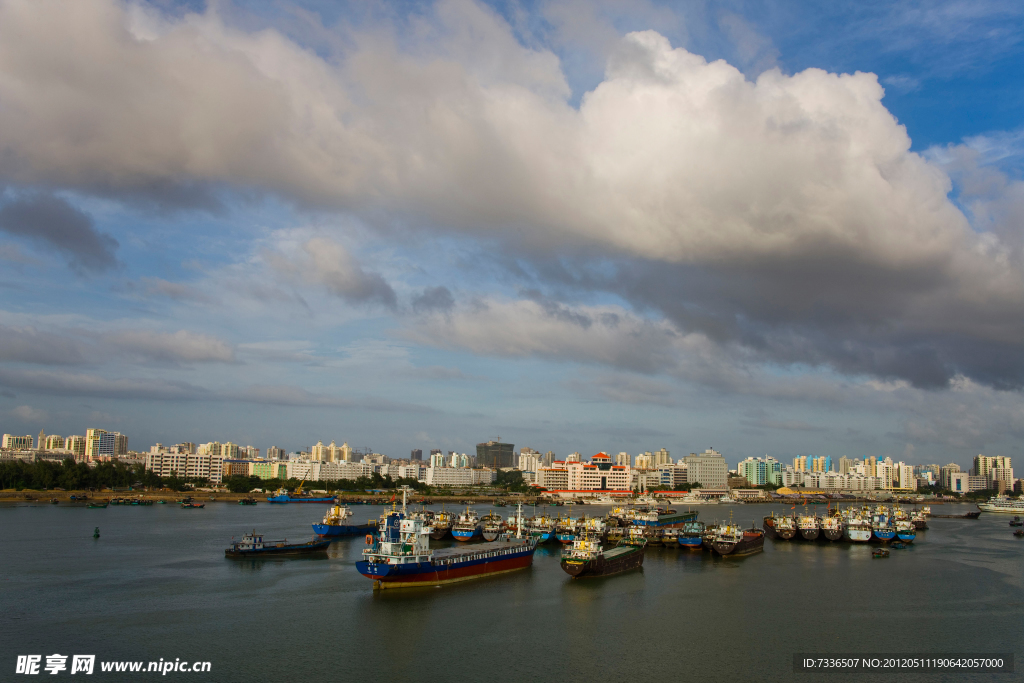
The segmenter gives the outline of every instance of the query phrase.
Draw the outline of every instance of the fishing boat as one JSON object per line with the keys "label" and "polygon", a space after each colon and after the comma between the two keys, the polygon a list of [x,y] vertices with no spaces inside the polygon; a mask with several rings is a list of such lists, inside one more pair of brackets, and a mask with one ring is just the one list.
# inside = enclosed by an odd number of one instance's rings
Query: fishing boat
{"label": "fishing boat", "polygon": [[324,516],[321,523],[312,524],[313,531],[320,538],[326,538],[367,534],[376,530],[376,525],[372,519],[365,524],[356,524],[349,521],[353,514],[348,506],[333,505]]}
{"label": "fishing boat", "polygon": [[702,540],[705,529],[704,522],[692,521],[684,525],[679,531],[677,537],[677,541],[680,546],[687,549],[698,550],[702,550]]}
{"label": "fishing boat", "polygon": [[896,534],[895,528],[891,523],[889,516],[886,512],[881,511],[873,514],[871,518],[871,527],[874,540],[884,543],[892,541]]}
{"label": "fishing boat", "polygon": [[917,531],[928,529],[927,528],[927,513],[922,510],[915,510],[911,516],[911,521]]}
{"label": "fishing boat", "polygon": [[530,536],[536,537],[539,543],[545,543],[556,540],[555,525],[553,520],[545,515],[537,517],[533,517],[526,521],[526,528]]}
{"label": "fishing boat", "polygon": [[94,509],[102,509],[108,507],[108,502],[93,502],[89,502],[86,507]]}
{"label": "fishing boat", "polygon": [[560,564],[563,570],[574,579],[589,577],[609,576],[642,567],[647,542],[642,529],[638,527],[631,527],[630,532],[623,537],[615,547],[605,550],[600,540],[594,536],[582,535],[574,540],[572,545],[563,551]]}
{"label": "fishing boat", "polygon": [[563,544],[569,544],[573,543],[576,537],[575,521],[568,517],[563,518],[559,517],[556,521],[555,528],[556,539]]}
{"label": "fishing boat", "polygon": [[678,512],[674,509],[654,508],[649,507],[645,509],[628,509],[625,514],[625,520],[630,524],[657,528],[670,527],[682,527],[685,523],[695,520],[698,515],[697,511]]}
{"label": "fishing boat", "polygon": [[889,550],[882,548],[877,548],[872,551],[872,558],[888,558],[890,553],[889,554]]}
{"label": "fishing boat", "polygon": [[820,528],[823,536],[830,541],[837,541],[842,539],[844,531],[842,519],[837,515],[831,515],[820,520]]}
{"label": "fishing boat", "polygon": [[820,524],[818,518],[813,515],[808,515],[804,514],[797,517],[797,528],[802,538],[809,541],[816,540],[820,533]]}
{"label": "fishing boat", "polygon": [[257,500],[253,497],[247,497],[239,500],[238,503],[240,505],[244,505],[248,506],[253,505],[257,505]]}
{"label": "fishing boat", "polygon": [[281,557],[319,555],[326,555],[326,549],[331,541],[325,540],[313,540],[303,543],[289,543],[287,539],[278,541],[265,541],[262,534],[257,534],[255,530],[244,535],[241,541],[233,542],[225,551],[225,556],[231,558],[240,558],[270,556]]}
{"label": "fishing boat", "polygon": [[501,515],[490,513],[481,518],[481,533],[484,540],[490,542],[497,540],[504,531],[504,523]]}
{"label": "fishing boat", "polygon": [[715,552],[723,556],[739,557],[753,554],[763,551],[765,532],[760,528],[753,526],[749,529],[741,529],[738,525],[728,524],[719,528],[715,535],[712,547]]}
{"label": "fishing boat", "polygon": [[716,524],[706,525],[702,537],[701,544],[702,548],[709,551],[713,550],[714,540],[717,535],[721,525],[714,523]]}
{"label": "fishing boat", "polygon": [[179,505],[183,509],[201,509],[205,507],[205,503],[183,502]]}
{"label": "fishing boat", "polygon": [[[469,546],[432,550],[429,546],[430,533],[421,520],[406,517],[404,494],[402,510],[389,513],[378,535],[367,536],[368,546],[363,552],[363,559],[355,563],[357,572],[373,580],[373,589],[386,589],[441,585],[480,578],[523,569],[531,566],[537,543],[536,539],[504,534],[498,540]],[[518,510],[518,529],[523,529],[520,506]]]}
{"label": "fishing boat", "polygon": [[441,512],[434,513],[432,523],[430,526],[429,535],[432,540],[442,540],[448,536],[455,521],[455,515],[442,509]]}
{"label": "fishing boat", "polygon": [[867,542],[871,540],[872,536],[872,531],[871,522],[865,518],[857,511],[848,510],[844,512],[844,537],[847,541],[854,542]]}
{"label": "fishing boat", "polygon": [[466,510],[460,514],[451,529],[453,537],[458,541],[466,542],[474,540],[481,537],[482,532],[480,519],[476,511],[467,506]]}
{"label": "fishing boat", "polygon": [[901,519],[894,522],[896,538],[903,543],[911,543],[916,537],[916,530],[912,522],[908,519]]}
{"label": "fishing boat", "polygon": [[677,548],[678,546],[678,536],[681,531],[681,528],[671,527],[667,527],[659,531],[662,546]]}
{"label": "fishing boat", "polygon": [[1024,521],[1021,520],[1020,516],[1015,516],[1014,519],[1009,522],[1009,526],[1014,527],[1020,527],[1024,526]]}
{"label": "fishing boat", "polygon": [[1016,537],[1024,537],[1024,528],[1018,528],[1013,531],[1013,535]]}

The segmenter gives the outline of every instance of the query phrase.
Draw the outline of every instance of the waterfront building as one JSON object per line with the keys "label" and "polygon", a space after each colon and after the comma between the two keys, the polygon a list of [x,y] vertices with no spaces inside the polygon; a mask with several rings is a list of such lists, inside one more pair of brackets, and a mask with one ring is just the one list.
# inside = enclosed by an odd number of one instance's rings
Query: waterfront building
{"label": "waterfront building", "polygon": [[536,485],[547,490],[568,490],[569,487],[567,463],[563,461],[554,461],[550,467],[539,467],[536,473]]}
{"label": "waterfront building", "polygon": [[33,446],[33,439],[32,435],[24,435],[24,436],[8,434],[3,434],[2,441],[2,448],[13,450],[32,450]]}
{"label": "waterfront building", "polygon": [[780,462],[766,454],[765,458],[748,458],[738,463],[737,473],[748,481],[751,486],[760,486],[768,484],[779,485],[781,478],[782,467]]}
{"label": "waterfront building", "polygon": [[398,467],[398,477],[405,479],[414,479],[418,481],[424,480],[426,476],[426,468],[420,464],[411,464],[409,465],[403,465]]}
{"label": "waterfront building", "polygon": [[426,469],[424,480],[426,484],[433,486],[468,486],[493,483],[496,478],[496,471],[489,468],[439,468],[431,467]]}
{"label": "waterfront building", "polygon": [[970,492],[969,481],[969,475],[968,473],[956,471],[949,474],[949,485],[945,487],[957,494],[961,494]]}
{"label": "waterfront building", "polygon": [[476,447],[476,464],[497,469],[511,467],[515,467],[515,460],[514,445],[510,443],[504,443],[492,440],[484,443],[478,443]]}
{"label": "waterfront building", "polygon": [[567,489],[571,491],[586,491],[613,490],[628,491],[631,487],[630,467],[611,464],[611,457],[604,453],[597,453],[589,463],[579,462],[566,462],[567,478]]}
{"label": "waterfront building", "polygon": [[687,483],[687,466],[683,463],[667,464],[663,464],[658,467],[659,485],[671,488]]}
{"label": "waterfront building", "polygon": [[705,488],[726,488],[728,467],[722,454],[709,447],[705,452],[698,455],[693,453],[683,458],[684,463],[688,469],[688,481],[693,482],[698,482]]}
{"label": "waterfront building", "polygon": [[[198,454],[182,452],[153,452],[152,448],[145,458],[145,468],[162,477],[176,476],[182,478],[198,478],[207,479],[214,484],[220,484],[227,474],[223,459],[220,455]],[[247,466],[244,472],[238,472],[247,476],[251,473]]]}

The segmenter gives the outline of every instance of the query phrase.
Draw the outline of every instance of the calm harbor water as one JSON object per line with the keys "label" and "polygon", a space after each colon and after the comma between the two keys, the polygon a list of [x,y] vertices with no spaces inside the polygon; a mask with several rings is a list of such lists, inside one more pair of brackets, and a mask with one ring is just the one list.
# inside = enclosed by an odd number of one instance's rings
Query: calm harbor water
{"label": "calm harbor water", "polygon": [[[183,510],[174,505],[93,509],[21,504],[0,507],[2,681],[33,678],[13,675],[17,654],[96,654],[98,660],[209,660],[212,673],[166,675],[215,681],[475,681],[759,680],[1022,680],[1021,674],[794,674],[793,653],[972,653],[1015,652],[1020,673],[1024,622],[1024,540],[1012,537],[1007,516],[983,515],[978,521],[933,519],[912,548],[873,561],[869,545],[766,541],[765,553],[735,560],[672,549],[650,548],[642,571],[591,581],[572,581],[558,567],[558,546],[543,546],[529,570],[452,586],[375,593],[353,566],[363,547],[363,537],[335,541],[326,560],[231,561],[222,552],[231,538],[254,528],[272,538],[307,539],[325,509],[320,505],[242,506],[211,502],[205,509]],[[743,505],[700,507],[703,521],[733,517],[743,524],[789,507]],[[97,674],[86,680],[154,680],[158,674]],[[382,507],[354,506],[355,518],[377,518]],[[574,507],[572,515],[604,513],[606,508]],[[958,512],[973,508],[946,505],[935,512]]]}

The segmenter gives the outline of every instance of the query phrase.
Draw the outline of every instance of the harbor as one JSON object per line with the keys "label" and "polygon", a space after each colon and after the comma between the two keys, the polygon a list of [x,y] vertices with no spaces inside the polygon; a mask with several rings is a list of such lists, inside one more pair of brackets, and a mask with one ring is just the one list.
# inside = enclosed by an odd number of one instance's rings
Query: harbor
{"label": "harbor", "polygon": [[[540,543],[529,568],[445,586],[376,591],[356,567],[367,547],[364,536],[346,536],[329,543],[325,556],[295,559],[226,559],[223,554],[231,539],[254,529],[268,539],[306,540],[329,506],[209,505],[202,511],[181,511],[174,504],[94,510],[21,503],[0,508],[0,539],[14,551],[6,559],[12,575],[0,585],[0,597],[9,608],[0,633],[12,649],[31,647],[26,634],[39,633],[69,649],[125,658],[165,657],[169,652],[224,663],[218,681],[283,679],[294,663],[279,654],[290,649],[308,649],[310,619],[345,636],[331,643],[332,658],[309,660],[303,675],[309,680],[331,680],[339,670],[358,680],[415,679],[424,665],[453,679],[472,681],[556,680],[563,677],[568,650],[582,656],[577,676],[625,676],[642,662],[650,676],[678,677],[679,663],[652,659],[648,653],[678,648],[681,640],[702,655],[687,666],[687,675],[788,682],[794,641],[811,650],[828,651],[838,647],[879,652],[903,641],[950,649],[1013,651],[1023,612],[1021,608],[1024,540],[1011,536],[1010,516],[982,514],[979,519],[930,519],[919,540],[883,561],[870,558],[875,544],[765,540],[763,552],[740,558],[654,545],[646,549],[642,568],[603,578],[573,579],[560,566],[565,543]],[[415,637],[404,647],[410,657],[383,661],[362,655],[398,633]],[[746,528],[753,519],[796,512],[780,506],[735,505],[733,519]],[[249,620],[255,595],[262,612],[274,616],[273,648],[252,648],[266,636],[266,622]],[[487,668],[490,657],[510,649],[531,653],[496,673]],[[464,632],[474,634],[476,646],[455,658],[443,643]],[[711,655],[723,641],[744,643],[745,657],[721,659]],[[487,541],[459,542],[449,537],[429,544],[438,550],[481,548]],[[604,648],[582,624],[595,624],[615,636],[617,647]],[[723,505],[699,509],[698,521],[728,521]],[[196,639],[194,623],[219,633],[216,645]],[[360,507],[360,517],[381,518],[392,506]],[[587,517],[603,517],[615,508],[587,508]],[[246,664],[222,654],[247,651]],[[945,505],[951,513],[977,508]],[[489,509],[473,506],[482,519]]]}

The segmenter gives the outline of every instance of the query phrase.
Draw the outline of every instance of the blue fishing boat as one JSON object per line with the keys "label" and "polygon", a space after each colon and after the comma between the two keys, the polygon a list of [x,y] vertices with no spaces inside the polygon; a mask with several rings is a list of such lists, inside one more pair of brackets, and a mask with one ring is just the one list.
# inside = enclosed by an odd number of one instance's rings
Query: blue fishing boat
{"label": "blue fishing boat", "polygon": [[482,525],[478,514],[467,506],[465,512],[461,513],[451,528],[451,532],[454,538],[458,541],[466,542],[478,539],[482,536]]}
{"label": "blue fishing boat", "polygon": [[688,521],[679,531],[677,538],[679,545],[688,549],[701,550],[703,537],[705,532],[705,526],[703,522],[695,521]]}

